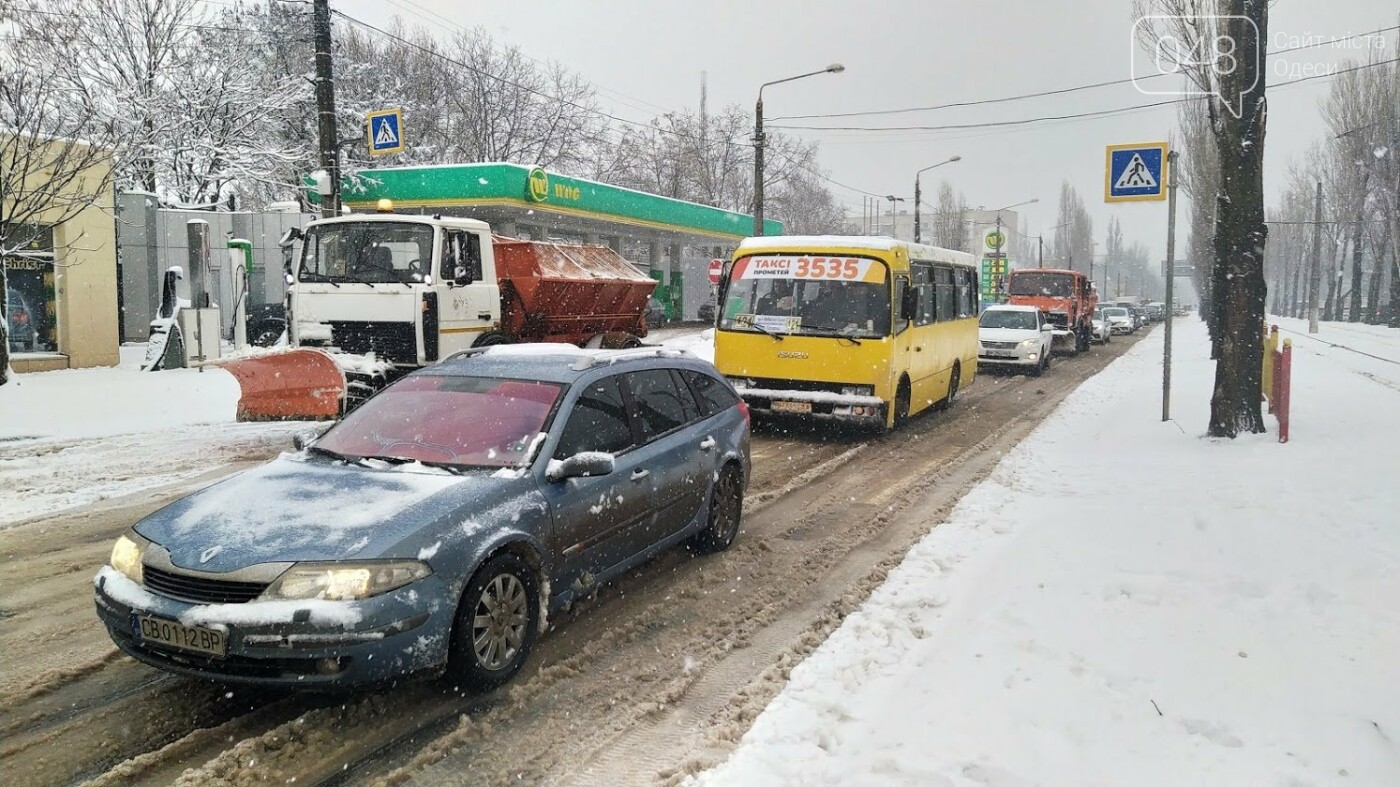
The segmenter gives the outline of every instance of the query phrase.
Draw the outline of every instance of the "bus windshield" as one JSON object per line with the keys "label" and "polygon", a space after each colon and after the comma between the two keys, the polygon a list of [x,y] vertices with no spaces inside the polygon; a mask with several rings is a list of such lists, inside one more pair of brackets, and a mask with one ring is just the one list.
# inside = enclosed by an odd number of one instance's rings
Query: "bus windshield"
{"label": "bus windshield", "polygon": [[844,336],[862,338],[877,338],[889,335],[891,320],[890,292],[884,265],[873,260],[812,257],[755,257],[741,259],[734,267],[720,324],[723,330],[809,335]]}
{"label": "bus windshield", "polygon": [[307,282],[409,283],[423,282],[431,272],[432,248],[435,229],[430,225],[408,222],[364,221],[327,224],[313,227],[306,230],[303,257],[298,279]]}
{"label": "bus windshield", "polygon": [[1071,276],[1065,274],[1034,272],[1018,272],[1011,275],[1008,290],[1008,295],[1051,297],[1069,297],[1073,295],[1072,284],[1073,280]]}

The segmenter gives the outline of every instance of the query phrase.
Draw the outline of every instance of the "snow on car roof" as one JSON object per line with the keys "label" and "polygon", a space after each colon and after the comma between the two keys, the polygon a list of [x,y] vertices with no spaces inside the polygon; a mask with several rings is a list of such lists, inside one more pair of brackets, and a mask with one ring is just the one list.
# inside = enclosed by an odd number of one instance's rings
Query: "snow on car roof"
{"label": "snow on car roof", "polygon": [[986,308],[983,312],[992,311],[1029,311],[1031,312],[1040,311],[1039,307],[1027,305],[1005,304],[994,304]]}
{"label": "snow on car roof", "polygon": [[417,374],[466,374],[534,379],[553,382],[570,382],[596,366],[650,359],[701,361],[699,357],[683,349],[654,346],[625,349],[590,349],[563,343],[524,343],[494,346],[466,351],[445,359],[441,364],[422,370]]}

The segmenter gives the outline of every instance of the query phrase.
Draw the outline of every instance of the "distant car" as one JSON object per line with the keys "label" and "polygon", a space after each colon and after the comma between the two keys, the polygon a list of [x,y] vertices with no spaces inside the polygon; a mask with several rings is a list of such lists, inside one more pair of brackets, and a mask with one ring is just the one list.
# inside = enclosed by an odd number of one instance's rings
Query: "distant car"
{"label": "distant car", "polygon": [[1103,308],[1103,313],[1110,327],[1112,334],[1121,335],[1129,335],[1135,332],[1137,328],[1131,312],[1125,307],[1119,306],[1109,306]]}
{"label": "distant car", "polygon": [[1158,302],[1154,302],[1146,305],[1146,309],[1149,319],[1153,322],[1160,322],[1165,320],[1166,316],[1165,304]]}
{"label": "distant car", "polygon": [[7,314],[9,347],[14,352],[34,352],[38,350],[38,335],[35,325],[35,316],[21,293],[12,288],[7,288]]}
{"label": "distant car", "polygon": [[652,297],[648,299],[645,315],[647,325],[652,328],[659,327],[666,325],[668,321],[666,307],[659,299]]}
{"label": "distant car", "polygon": [[1105,344],[1110,342],[1112,334],[1111,328],[1103,311],[1104,307],[1096,308],[1092,322],[1093,330],[1093,341]]}
{"label": "distant car", "polygon": [[258,304],[250,305],[247,310],[246,333],[250,344],[260,347],[273,347],[287,329],[283,304],[274,304]]}
{"label": "distant car", "polygon": [[223,682],[302,687],[380,683],[410,674],[447,672],[452,684],[482,691],[505,683],[522,667],[549,613],[591,593],[618,576],[683,541],[700,551],[725,550],[737,536],[750,469],[748,409],[732,387],[708,362],[666,350],[586,351],[564,345],[507,345],[468,351],[389,385],[301,450],[203,489],[143,518],[116,541],[109,564],[95,576],[96,611],[121,651],[161,670]]}
{"label": "distant car", "polygon": [[702,322],[712,324],[715,322],[717,310],[716,304],[712,302],[708,302],[699,306],[698,315],[698,319]]}
{"label": "distant car", "polygon": [[979,321],[979,364],[1027,369],[1034,376],[1039,376],[1050,367],[1054,327],[1037,307],[1017,305],[993,305],[983,312]]}

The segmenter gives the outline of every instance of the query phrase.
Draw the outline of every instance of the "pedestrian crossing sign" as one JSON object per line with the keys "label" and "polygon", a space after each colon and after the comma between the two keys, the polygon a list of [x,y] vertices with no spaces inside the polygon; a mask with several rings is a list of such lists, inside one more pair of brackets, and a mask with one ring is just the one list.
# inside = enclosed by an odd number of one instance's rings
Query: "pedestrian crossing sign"
{"label": "pedestrian crossing sign", "polygon": [[1166,173],[1168,142],[1108,145],[1106,160],[1105,202],[1158,201],[1166,198]]}
{"label": "pedestrian crossing sign", "polygon": [[400,152],[404,149],[402,130],[402,110],[398,108],[368,112],[366,127],[370,155],[376,156]]}

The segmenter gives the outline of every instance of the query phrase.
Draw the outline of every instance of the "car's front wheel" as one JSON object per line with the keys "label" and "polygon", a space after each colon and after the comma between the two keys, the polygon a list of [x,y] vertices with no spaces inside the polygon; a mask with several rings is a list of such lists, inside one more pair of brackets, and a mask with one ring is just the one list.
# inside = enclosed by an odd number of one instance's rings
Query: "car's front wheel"
{"label": "car's front wheel", "polygon": [[694,538],[692,542],[698,552],[721,552],[731,546],[737,535],[742,516],[743,486],[740,471],[733,465],[728,465],[720,470],[712,491],[711,504],[707,524]]}
{"label": "car's front wheel", "polygon": [[462,596],[454,626],[449,665],[449,679],[468,690],[483,691],[495,688],[509,681],[522,667],[537,636],[540,605],[538,583],[534,570],[520,557],[511,553],[502,553],[487,561],[472,578]]}

